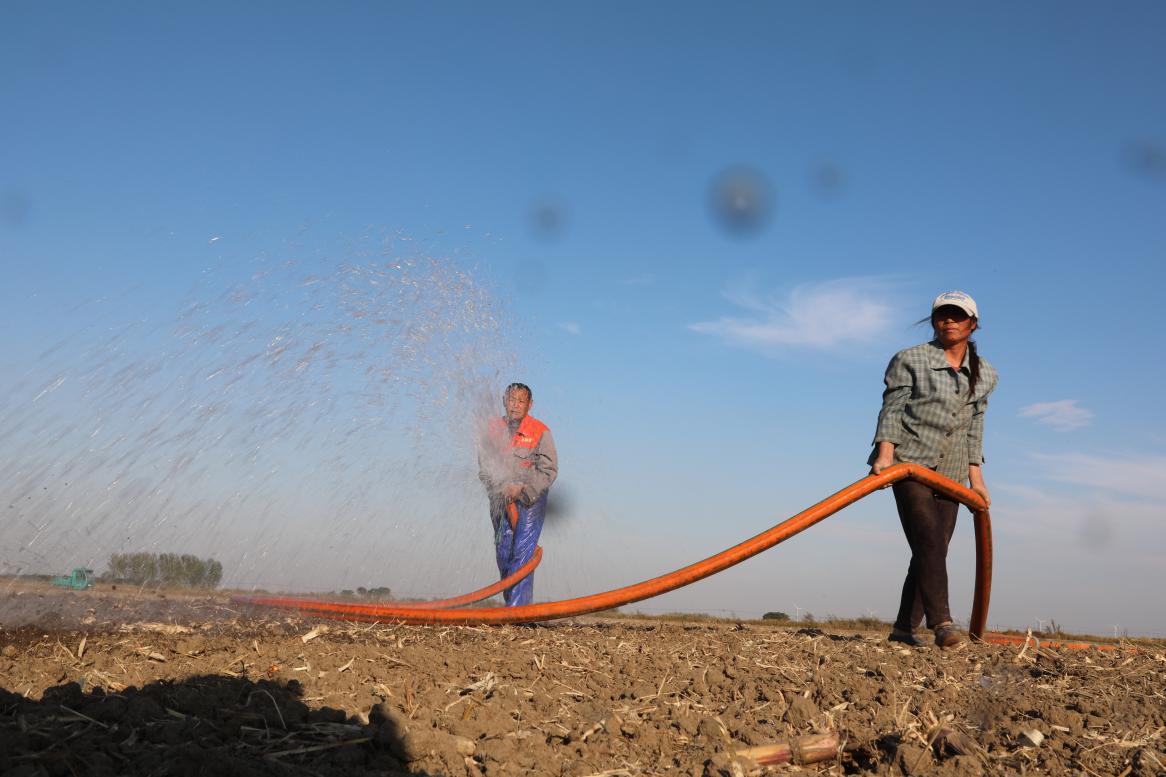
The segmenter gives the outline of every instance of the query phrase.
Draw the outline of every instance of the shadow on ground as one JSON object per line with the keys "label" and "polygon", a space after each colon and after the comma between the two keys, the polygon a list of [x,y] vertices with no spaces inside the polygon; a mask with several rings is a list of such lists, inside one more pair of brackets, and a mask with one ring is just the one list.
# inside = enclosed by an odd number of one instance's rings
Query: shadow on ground
{"label": "shadow on ground", "polygon": [[399,714],[379,706],[372,709],[367,723],[328,707],[312,708],[303,701],[299,684],[203,674],[180,682],[160,681],[114,693],[97,688],[87,693],[74,681],[48,688],[37,702],[0,687],[0,774],[16,777],[48,775],[161,775],[222,777],[260,775],[427,775],[406,766],[419,755]]}

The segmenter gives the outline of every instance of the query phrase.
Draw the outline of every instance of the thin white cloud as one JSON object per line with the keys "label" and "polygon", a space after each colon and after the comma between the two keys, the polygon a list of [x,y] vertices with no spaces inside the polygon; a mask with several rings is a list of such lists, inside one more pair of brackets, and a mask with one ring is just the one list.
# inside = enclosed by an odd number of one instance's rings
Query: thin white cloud
{"label": "thin white cloud", "polygon": [[1078,400],[1065,400],[1030,404],[1020,409],[1019,416],[1031,418],[1058,431],[1069,431],[1086,426],[1091,422],[1094,416],[1093,412],[1078,405]]}
{"label": "thin white cloud", "polygon": [[1162,484],[1166,470],[1166,455],[1129,454],[1108,456],[1070,452],[1057,454],[1031,454],[1032,458],[1045,466],[1047,477],[1052,480],[1160,501],[1166,506],[1166,494],[1163,490]]}
{"label": "thin white cloud", "polygon": [[833,349],[841,346],[874,342],[887,335],[892,319],[887,280],[874,278],[843,278],[824,282],[796,286],[783,296],[758,294],[750,285],[728,290],[724,296],[751,315],[736,317],[723,317],[715,321],[690,324],[688,328],[694,331],[719,337],[732,344],[766,352],[782,347]]}
{"label": "thin white cloud", "polygon": [[560,322],[557,326],[572,335],[580,335],[582,330],[580,325],[575,322]]}

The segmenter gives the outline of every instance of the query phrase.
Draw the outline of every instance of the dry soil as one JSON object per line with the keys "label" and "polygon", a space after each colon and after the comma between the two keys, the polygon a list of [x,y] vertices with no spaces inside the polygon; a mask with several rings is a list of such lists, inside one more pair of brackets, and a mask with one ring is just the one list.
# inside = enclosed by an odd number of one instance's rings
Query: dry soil
{"label": "dry soil", "polygon": [[[851,634],[753,624],[644,623],[583,619],[535,627],[415,627],[314,621],[268,611],[241,611],[222,597],[179,597],[108,591],[65,592],[11,587],[0,594],[0,774],[9,775],[748,775],[774,773],[957,775],[1000,774],[1166,775],[1166,656],[1161,648],[1071,651],[975,644],[948,650],[890,644],[882,634]],[[761,766],[736,752],[817,732],[837,732],[840,745],[832,760],[810,765]]]}

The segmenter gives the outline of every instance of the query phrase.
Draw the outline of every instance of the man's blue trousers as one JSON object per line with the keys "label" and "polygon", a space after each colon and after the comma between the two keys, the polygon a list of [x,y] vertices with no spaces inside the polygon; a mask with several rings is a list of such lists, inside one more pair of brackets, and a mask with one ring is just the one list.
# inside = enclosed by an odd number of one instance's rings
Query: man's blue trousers
{"label": "man's blue trousers", "polygon": [[[495,533],[496,558],[501,579],[515,572],[532,558],[542,529],[546,511],[547,497],[545,492],[538,500],[528,507],[517,504],[518,518],[516,527],[511,528],[506,506],[494,511],[492,517]],[[533,603],[533,573],[518,583],[505,590],[504,598],[506,606],[518,606]]]}

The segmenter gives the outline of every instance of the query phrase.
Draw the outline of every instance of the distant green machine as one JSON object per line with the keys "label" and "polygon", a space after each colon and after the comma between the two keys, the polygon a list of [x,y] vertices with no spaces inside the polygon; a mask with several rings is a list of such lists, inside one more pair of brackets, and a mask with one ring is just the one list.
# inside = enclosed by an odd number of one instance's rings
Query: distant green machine
{"label": "distant green machine", "polygon": [[54,576],[51,581],[52,585],[78,590],[86,589],[92,586],[92,581],[94,574],[93,569],[83,568],[74,568],[70,574],[66,576]]}

